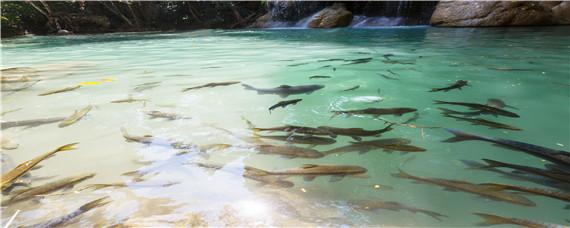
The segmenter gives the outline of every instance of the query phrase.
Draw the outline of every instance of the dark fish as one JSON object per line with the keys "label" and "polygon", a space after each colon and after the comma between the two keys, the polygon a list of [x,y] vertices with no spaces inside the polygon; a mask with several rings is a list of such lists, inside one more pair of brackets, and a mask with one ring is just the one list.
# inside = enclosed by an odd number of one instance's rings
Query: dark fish
{"label": "dark fish", "polygon": [[491,114],[497,116],[495,115],[500,115],[510,117],[521,117],[515,113],[501,109],[494,107],[486,105],[474,103],[458,102],[450,102],[435,100],[434,103],[436,104],[440,104],[457,105],[469,107],[469,108],[482,111],[482,112]]}
{"label": "dark fish", "polygon": [[518,131],[522,130],[522,129],[512,126],[505,124],[500,123],[480,118],[471,118],[455,116],[448,114],[442,114],[447,117],[455,118],[456,119],[466,121],[471,123],[474,125],[482,125],[497,129],[505,129],[509,130]]}
{"label": "dark fish", "polygon": [[327,78],[331,78],[331,76],[323,76],[319,75],[315,75],[308,78],[310,79],[314,79]]}
{"label": "dark fish", "polygon": [[468,81],[464,80],[457,80],[455,83],[447,87],[441,88],[433,88],[428,92],[436,92],[441,91],[448,92],[448,91],[453,89],[457,89],[461,90],[462,87],[467,86],[468,86]]}
{"label": "dark fish", "polygon": [[387,53],[387,54],[382,55],[386,60],[390,60],[390,57],[396,56],[395,55],[391,53]]}
{"label": "dark fish", "polygon": [[411,175],[400,170],[399,174],[392,174],[392,176],[402,178],[414,180],[421,183],[436,185],[441,186],[447,189],[453,190],[457,190],[470,193],[475,194],[492,199],[527,206],[535,206],[536,204],[528,199],[519,195],[498,191],[492,188],[484,186],[463,181],[437,178],[425,178]]}
{"label": "dark fish", "polygon": [[89,202],[83,205],[77,209],[66,215],[49,220],[49,221],[29,226],[29,227],[42,228],[56,227],[62,225],[80,215],[95,208],[102,206],[109,203],[108,201],[104,201],[109,198],[107,197],[103,197]]}
{"label": "dark fish", "polygon": [[306,63],[299,63],[287,65],[288,66],[297,66],[306,65],[310,63],[308,62]]}
{"label": "dark fish", "polygon": [[357,89],[360,88],[360,85],[357,85],[355,86],[341,91],[352,91]]}
{"label": "dark fish", "polygon": [[396,202],[391,201],[371,200],[362,200],[360,201],[352,201],[351,204],[355,205],[356,209],[370,211],[374,211],[379,209],[383,209],[395,211],[405,210],[414,213],[422,213],[431,217],[441,222],[441,217],[448,217],[441,214],[433,211],[417,208],[409,206]]}
{"label": "dark fish", "polygon": [[398,78],[392,77],[385,74],[379,73],[377,74],[387,79],[392,80],[400,80]]}
{"label": "dark fish", "polygon": [[330,111],[334,114],[330,117],[332,118],[338,115],[343,114],[350,115],[348,116],[355,115],[371,115],[375,117],[377,117],[381,115],[393,115],[400,116],[406,113],[414,112],[418,110],[414,108],[368,108],[366,109],[355,110],[335,111]]}
{"label": "dark fish", "polygon": [[349,63],[347,63],[342,65],[346,65],[361,64],[370,62],[373,58],[360,58],[360,59],[344,60]]}
{"label": "dark fish", "polygon": [[487,183],[483,184],[480,185],[482,185],[500,190],[508,190],[529,193],[534,194],[562,200],[565,201],[570,202],[570,193],[548,189],[534,188],[525,187],[501,184],[491,183]]}
{"label": "dark fish", "polygon": [[426,149],[419,147],[411,145],[407,145],[411,142],[410,141],[406,139],[395,138],[392,138],[388,139],[383,139],[368,141],[354,142],[350,142],[353,144],[357,144],[374,146],[378,148],[382,148],[384,151],[389,152],[393,151],[410,152],[421,152],[426,151]]}
{"label": "dark fish", "polygon": [[[241,169],[234,173],[241,175],[246,178],[260,182],[261,184],[273,186],[278,187],[289,188],[294,186],[293,182],[285,180],[283,178],[272,176],[267,176],[263,170],[248,166],[244,166],[242,171]],[[211,169],[220,170],[225,166],[219,164],[207,163],[194,163],[200,167]],[[223,169],[226,170],[228,169]]]}
{"label": "dark fish", "polygon": [[320,145],[328,145],[333,144],[337,141],[336,140],[329,138],[312,136],[300,135],[293,135],[287,136],[289,135],[279,136],[267,136],[259,135],[255,137],[273,140],[285,141],[291,143],[301,144]]}
{"label": "dark fish", "polygon": [[325,165],[309,164],[305,164],[298,168],[272,171],[262,171],[267,175],[274,175],[297,176],[304,176],[304,180],[308,181],[312,181],[315,177],[320,176],[332,176],[330,181],[333,182],[339,181],[346,176],[363,176],[367,171],[367,169],[359,166],[347,165]]}
{"label": "dark fish", "polygon": [[191,90],[197,89],[210,87],[210,88],[214,87],[223,86],[227,86],[240,83],[239,81],[229,81],[231,82],[226,82],[212,83],[208,83],[203,85],[192,87],[186,88],[181,91],[184,92]]}
{"label": "dark fish", "polygon": [[291,158],[301,157],[302,158],[319,158],[325,156],[317,150],[311,149],[292,146],[265,145],[256,145],[254,148],[261,154],[271,154],[280,155],[284,157]]}
{"label": "dark fish", "polygon": [[346,61],[345,59],[337,58],[331,58],[333,59],[318,60],[316,61],[318,62],[322,62],[337,61]]}
{"label": "dark fish", "polygon": [[530,220],[514,218],[509,218],[490,214],[482,213],[473,213],[478,216],[479,216],[484,219],[484,221],[480,223],[476,224],[479,226],[486,226],[506,224],[518,225],[522,227],[537,228],[545,228],[564,227],[560,225],[532,221]]}
{"label": "dark fish", "polygon": [[415,64],[415,61],[410,61],[394,60],[383,60],[381,61],[387,64],[398,64],[407,65],[411,65]]}
{"label": "dark fish", "polygon": [[570,183],[570,176],[568,173],[562,172],[553,172],[546,170],[538,168],[528,166],[512,164],[508,163],[501,162],[489,159],[482,159],[489,165],[487,166],[491,168],[502,167],[509,168],[522,171],[533,174],[550,178],[556,180],[568,183]]}
{"label": "dark fish", "polygon": [[62,121],[66,119],[66,117],[52,117],[54,118],[34,119],[29,120],[9,121],[4,121],[0,122],[1,128],[2,129],[9,129],[7,128],[26,126],[29,128],[38,126],[46,124],[54,123]]}
{"label": "dark fish", "polygon": [[323,152],[323,153],[327,155],[334,154],[339,154],[351,152],[358,152],[359,154],[363,154],[368,152],[374,150],[385,148],[396,147],[403,147],[412,142],[408,139],[398,138],[389,138],[387,139],[383,139],[370,141],[360,142],[351,142],[350,145],[340,147],[336,148]]}
{"label": "dark fish", "polygon": [[325,126],[320,126],[316,128],[319,129],[323,129],[329,132],[331,132],[337,135],[340,135],[349,136],[356,140],[360,141],[362,139],[359,137],[372,136],[377,136],[381,134],[392,130],[392,124],[391,124],[386,127],[382,129],[374,130],[365,130],[361,128],[340,128]]}
{"label": "dark fish", "polygon": [[246,84],[242,84],[245,89],[248,90],[252,90],[257,91],[258,94],[276,94],[282,97],[286,97],[290,95],[297,94],[310,94],[315,91],[321,89],[325,87],[324,85],[306,85],[296,86],[282,85],[278,87],[272,88],[256,88],[252,86]]}
{"label": "dark fish", "polygon": [[444,129],[455,136],[442,142],[456,142],[468,140],[476,140],[485,141],[497,144],[501,146],[509,149],[516,150],[524,152],[533,156],[539,157],[557,164],[564,166],[570,166],[570,152],[560,150],[556,150],[522,142],[505,139],[482,136],[471,134],[464,132],[456,130],[450,129]]}
{"label": "dark fish", "polygon": [[336,134],[326,129],[299,126],[291,125],[287,125],[283,126],[267,128],[252,128],[255,134],[256,133],[262,131],[268,131],[273,132],[277,131],[286,132],[290,134],[294,134],[317,135],[327,135],[336,138]]}
{"label": "dark fish", "polygon": [[373,150],[375,150],[380,149],[377,147],[372,145],[360,144],[350,144],[345,146],[334,148],[330,150],[322,152],[326,155],[337,154],[342,154],[352,152],[358,152],[359,154],[363,154]]}
{"label": "dark fish", "polygon": [[158,87],[161,82],[148,82],[150,83],[146,83],[140,84],[135,86],[134,91],[139,92],[140,92],[151,89],[157,87]]}
{"label": "dark fish", "polygon": [[534,69],[528,69],[514,68],[498,67],[489,67],[489,69],[501,71],[534,71]]}
{"label": "dark fish", "polygon": [[398,76],[400,75],[396,73],[391,70],[388,70],[386,71],[394,75]]}
{"label": "dark fish", "polygon": [[284,108],[289,105],[294,105],[303,100],[301,99],[292,99],[294,100],[289,100],[281,101],[276,104],[268,108],[270,114],[272,110],[277,108],[280,107]]}
{"label": "dark fish", "polygon": [[38,96],[44,96],[53,94],[66,92],[75,90],[81,87],[81,85],[76,85],[74,86],[70,86],[65,88],[52,90],[48,91],[38,94]]}
{"label": "dark fish", "polygon": [[442,111],[443,111],[442,114],[451,114],[467,116],[475,116],[483,114],[483,111],[482,111],[464,112],[452,110],[444,108],[437,108]]}

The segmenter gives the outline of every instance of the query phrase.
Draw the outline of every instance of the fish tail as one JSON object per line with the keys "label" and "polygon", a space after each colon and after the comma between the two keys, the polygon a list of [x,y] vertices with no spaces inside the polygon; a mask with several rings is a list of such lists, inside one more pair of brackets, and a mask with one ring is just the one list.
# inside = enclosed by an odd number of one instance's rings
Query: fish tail
{"label": "fish tail", "polygon": [[67,144],[59,147],[55,150],[53,151],[56,152],[65,151],[77,149],[73,147],[77,144],[79,143],[69,143],[71,144]]}
{"label": "fish tail", "polygon": [[438,100],[434,100],[434,104],[447,104],[448,102]]}
{"label": "fish tail", "polygon": [[486,167],[487,168],[502,167],[506,164],[498,161],[497,161],[489,159],[483,159],[484,162],[488,164]]}
{"label": "fish tail", "polygon": [[442,142],[449,142],[449,143],[453,142],[457,142],[469,140],[485,140],[486,138],[479,136],[456,130],[446,128],[444,129],[455,136],[453,137],[445,140]]}
{"label": "fish tail", "polygon": [[477,224],[479,226],[487,226],[501,224],[507,224],[509,221],[509,219],[507,218],[495,215],[488,214],[482,213],[472,213],[484,219],[484,221]]}
{"label": "fish tail", "polygon": [[105,200],[109,198],[110,197],[106,196],[92,201],[85,204],[80,207],[80,210],[85,211],[87,211],[93,209],[97,207],[102,206],[109,203],[110,202]]}

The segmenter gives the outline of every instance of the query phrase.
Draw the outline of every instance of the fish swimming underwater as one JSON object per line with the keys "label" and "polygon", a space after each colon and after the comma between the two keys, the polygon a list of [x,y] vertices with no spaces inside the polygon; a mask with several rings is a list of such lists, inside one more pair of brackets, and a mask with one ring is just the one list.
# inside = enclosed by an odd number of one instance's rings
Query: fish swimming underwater
{"label": "fish swimming underwater", "polygon": [[280,107],[284,108],[289,105],[294,105],[303,100],[301,99],[292,99],[294,100],[289,100],[281,101],[274,105],[273,105],[268,109],[271,114],[271,111],[279,107]]}
{"label": "fish swimming underwater", "polygon": [[521,151],[533,156],[542,158],[552,162],[566,167],[570,166],[570,152],[560,150],[556,150],[536,145],[512,140],[482,136],[472,134],[464,132],[458,130],[448,129],[444,129],[455,136],[442,142],[457,142],[469,140],[474,140],[485,141],[500,145],[501,146],[513,150]]}
{"label": "fish swimming underwater", "polygon": [[312,149],[305,148],[292,146],[264,145],[257,145],[253,147],[261,154],[271,154],[280,155],[287,158],[295,158],[299,157],[304,158],[319,158],[325,155],[316,150]]}
{"label": "fish swimming underwater", "polygon": [[562,172],[554,172],[538,168],[528,166],[512,164],[508,163],[501,162],[489,159],[483,159],[488,165],[487,167],[491,168],[495,168],[500,167],[509,168],[522,171],[549,178],[567,183],[570,183],[570,176],[568,173]]}
{"label": "fish swimming underwater", "polygon": [[377,117],[381,115],[391,115],[400,116],[406,113],[414,112],[418,110],[414,108],[368,108],[366,109],[354,110],[334,111],[330,111],[334,114],[330,117],[333,118],[338,115],[342,114],[351,116],[354,115],[371,115],[375,117]]}
{"label": "fish swimming underwater", "polygon": [[47,222],[44,222],[36,224],[29,226],[30,227],[40,228],[57,227],[64,224],[69,221],[80,215],[93,209],[104,205],[109,203],[109,201],[104,201],[110,197],[106,196],[89,202],[81,206],[75,210],[63,216],[48,220]]}
{"label": "fish swimming underwater", "polygon": [[299,94],[310,94],[315,91],[321,89],[325,87],[324,85],[315,85],[317,84],[309,85],[291,86],[287,85],[283,85],[273,88],[256,88],[252,86],[246,84],[242,84],[243,87],[247,90],[252,90],[257,91],[258,94],[275,94],[280,96],[284,98],[290,95]]}
{"label": "fish swimming underwater", "polygon": [[331,76],[325,76],[319,75],[315,75],[308,78],[311,79],[318,79],[331,78]]}
{"label": "fish swimming underwater", "polygon": [[479,184],[482,185],[500,190],[508,190],[528,193],[536,195],[539,195],[548,197],[565,201],[570,202],[570,193],[563,191],[559,191],[555,190],[538,188],[534,188],[519,186],[501,184],[489,183],[485,183],[483,184]]}
{"label": "fish swimming underwater", "polygon": [[186,92],[186,91],[198,89],[203,88],[211,88],[221,86],[227,86],[240,83],[239,81],[232,81],[228,82],[224,82],[212,83],[208,83],[203,85],[192,87],[186,88],[182,90],[182,92]]}
{"label": "fish swimming underwater", "polygon": [[0,122],[1,129],[6,129],[14,127],[22,127],[20,126],[34,127],[42,125],[47,124],[58,122],[59,122],[66,119],[66,117],[53,117],[53,118],[33,119],[29,120],[9,121],[4,121]]}
{"label": "fish swimming underwater", "polygon": [[514,218],[509,218],[490,214],[482,213],[473,213],[476,215],[484,219],[484,221],[480,223],[476,224],[479,226],[486,226],[506,224],[518,225],[522,227],[537,228],[564,228],[561,225],[545,223],[532,221],[530,220]]}
{"label": "fish swimming underwater", "polygon": [[359,166],[347,165],[326,165],[306,164],[298,168],[289,169],[273,171],[268,171],[262,170],[263,175],[274,175],[297,176],[303,176],[305,181],[311,181],[318,176],[332,176],[330,181],[333,182],[339,181],[346,176],[363,176],[367,171],[367,169]]}
{"label": "fish swimming underwater", "polygon": [[352,91],[357,89],[360,88],[360,85],[357,85],[355,86],[341,91]]}
{"label": "fish swimming underwater", "polygon": [[504,129],[516,131],[521,131],[522,129],[512,126],[509,125],[496,122],[480,118],[472,118],[456,116],[450,114],[446,114],[444,110],[443,115],[447,117],[453,118],[459,120],[466,121],[471,123],[474,125],[481,125],[496,129]]}
{"label": "fish swimming underwater", "polygon": [[[285,180],[281,177],[265,175],[265,171],[252,167],[248,166],[244,166],[242,170],[237,171],[236,173],[241,175],[246,178],[257,181],[264,185],[266,185],[285,188],[289,188],[294,186],[293,182]],[[219,170],[223,168],[224,166],[220,164],[206,163],[196,162],[198,163],[193,163],[200,167]]]}
{"label": "fish swimming underwater", "polygon": [[404,204],[392,201],[370,200],[361,200],[359,201],[351,201],[350,203],[355,206],[356,209],[370,211],[374,211],[379,209],[383,209],[395,211],[405,210],[414,213],[421,213],[429,216],[441,222],[441,217],[448,217],[444,215],[433,211],[413,207],[405,205]]}
{"label": "fish swimming underwater", "polygon": [[327,135],[333,138],[335,138],[338,136],[334,133],[324,128],[317,128],[300,126],[290,125],[285,125],[283,126],[267,128],[260,128],[256,127],[251,129],[255,133],[262,131],[266,131],[273,132],[277,131],[286,132],[290,134],[290,135],[295,134],[316,135]]}
{"label": "fish swimming underwater", "polygon": [[456,82],[451,85],[447,87],[439,88],[434,88],[429,91],[430,92],[435,92],[442,91],[447,92],[454,89],[459,89],[460,91],[462,87],[467,86],[468,86],[468,81],[464,80],[457,80]]}
{"label": "fish swimming underwater", "polygon": [[[94,172],[89,174],[84,174],[71,177],[65,178],[58,180],[39,186],[33,187],[20,191],[9,198],[5,203],[14,203],[30,199],[37,196],[44,195],[60,190],[60,189],[72,187],[77,184],[87,179],[94,177],[95,176]],[[1,204],[5,204],[4,202]]]}
{"label": "fish swimming underwater", "polygon": [[411,145],[408,144],[412,142],[411,141],[406,139],[400,138],[390,138],[386,139],[383,139],[367,141],[353,142],[349,142],[352,144],[368,145],[383,149],[386,152],[398,151],[405,152],[422,152],[426,151],[426,149],[419,147]]}
{"label": "fish swimming underwater", "polygon": [[284,141],[290,143],[302,144],[317,145],[328,145],[336,143],[336,140],[329,138],[313,136],[305,135],[279,135],[275,136],[271,135],[257,135],[256,138]]}
{"label": "fish swimming underwater", "polygon": [[435,100],[434,103],[437,104],[441,104],[456,105],[468,107],[472,109],[478,110],[481,111],[486,114],[491,114],[496,116],[499,115],[510,117],[514,117],[516,118],[520,117],[518,114],[502,109],[482,104],[473,103],[461,102],[451,102]]}
{"label": "fish swimming underwater", "polygon": [[57,89],[48,91],[38,94],[38,96],[44,96],[59,93],[71,91],[75,90],[81,87],[81,85],[76,85],[74,86],[66,87],[61,89]]}
{"label": "fish swimming underwater", "polygon": [[361,137],[374,136],[379,136],[379,135],[392,130],[393,128],[392,129],[393,124],[391,124],[386,127],[381,129],[375,130],[365,130],[361,128],[340,128],[325,126],[320,126],[316,128],[318,129],[322,129],[326,131],[326,132],[330,132],[336,135],[340,135],[347,136],[351,137],[356,140],[359,141],[361,140]]}
{"label": "fish swimming underwater", "polygon": [[59,128],[66,127],[73,124],[78,121],[89,112],[92,108],[91,104],[90,106],[89,104],[88,106],[80,110],[76,110],[72,115],[68,117],[64,120],[57,126],[61,127]]}
{"label": "fish swimming underwater", "polygon": [[123,99],[122,99],[111,101],[111,103],[126,103],[141,102],[145,102],[149,100],[147,99],[138,99],[134,98],[131,96],[127,97],[129,98]]}
{"label": "fish swimming underwater", "polygon": [[150,118],[150,119],[161,118],[168,119],[168,120],[187,119],[191,119],[191,117],[182,116],[175,113],[171,113],[154,110],[151,111],[144,111],[144,113],[151,117]]}

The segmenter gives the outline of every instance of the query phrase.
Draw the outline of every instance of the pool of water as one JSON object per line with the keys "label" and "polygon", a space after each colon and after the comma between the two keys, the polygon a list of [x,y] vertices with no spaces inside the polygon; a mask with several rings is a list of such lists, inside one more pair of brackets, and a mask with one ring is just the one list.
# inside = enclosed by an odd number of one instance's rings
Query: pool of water
{"label": "pool of water", "polygon": [[[462,191],[449,191],[444,188],[393,176],[401,170],[418,177],[454,179],[474,183],[495,183],[551,189],[547,186],[480,169],[470,169],[461,160],[481,161],[485,159],[543,168],[549,162],[522,152],[498,147],[483,141],[441,142],[452,135],[441,128],[451,128],[480,135],[510,139],[564,151],[570,151],[570,60],[569,29],[565,27],[452,29],[423,27],[389,29],[271,30],[208,30],[179,33],[132,33],[51,37],[34,36],[2,40],[2,68],[27,67],[2,73],[5,77],[27,77],[30,82],[2,84],[2,121],[10,121],[69,116],[76,110],[92,105],[92,110],[75,124],[62,128],[55,123],[31,127],[13,127],[2,130],[2,139],[17,149],[3,150],[2,160],[10,159],[16,165],[65,144],[78,142],[75,150],[61,152],[43,162],[25,178],[33,187],[83,173],[96,173],[94,177],[69,188],[29,200],[3,206],[3,224],[18,211],[13,225],[31,225],[67,214],[89,201],[108,195],[110,203],[90,211],[67,223],[77,226],[124,224],[139,226],[207,225],[216,226],[380,225],[385,226],[472,226],[482,221],[474,212],[569,225],[568,202],[542,196],[522,194],[536,205],[526,206],[495,200]],[[402,152],[377,149],[364,153],[331,154],[320,158],[292,158],[269,154],[260,154],[252,147],[257,144],[290,145],[284,142],[259,138],[247,121],[258,127],[272,127],[284,125],[350,127],[372,130],[386,127],[386,121],[400,123],[379,137],[362,137],[363,141],[387,138],[406,138],[415,146],[425,148],[424,152]],[[247,166],[266,170],[295,169],[305,164],[352,165],[367,168],[366,176],[337,178],[322,175],[309,182],[298,176],[285,177],[294,187],[276,187],[242,176]],[[491,128],[442,116],[440,108],[468,111],[465,107],[434,104],[434,100],[483,103],[492,98],[500,99],[514,108],[503,109],[519,114],[519,118],[485,115],[475,117],[519,127],[521,131]],[[292,95],[286,98],[247,90],[240,84],[182,91],[186,88],[214,82],[237,81],[260,88],[317,84],[326,86],[309,94]],[[333,110],[414,107],[418,112],[395,116],[341,115],[331,118]],[[413,213],[404,208],[363,210],[361,202],[393,202],[446,215],[438,220],[421,212]],[[294,145],[323,152],[350,144],[355,139],[337,135],[336,143],[328,145]],[[228,144],[204,152],[176,149],[169,145],[173,140],[195,145]],[[153,143],[145,144],[124,140],[122,129],[135,136],[153,135]],[[458,80],[467,80],[469,86],[446,92],[427,92],[432,88],[446,87]],[[177,119],[149,118],[148,111],[175,113],[188,118]],[[299,103],[268,112],[268,108],[280,101],[301,98]],[[37,94],[79,84],[83,86],[72,91],[43,96]],[[127,182],[124,186],[95,189],[84,186]],[[198,167],[197,162],[223,165],[220,170]],[[127,103],[110,103],[128,97],[145,101]],[[258,135],[284,135],[263,132]],[[308,78],[317,75],[331,78]],[[11,164],[2,163],[8,171]],[[357,86],[356,90],[342,91]]]}

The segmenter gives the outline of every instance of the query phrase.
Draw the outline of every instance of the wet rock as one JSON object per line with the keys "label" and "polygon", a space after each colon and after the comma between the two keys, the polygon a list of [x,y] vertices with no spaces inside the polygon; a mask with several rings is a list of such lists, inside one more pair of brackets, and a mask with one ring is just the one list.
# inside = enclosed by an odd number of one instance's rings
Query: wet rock
{"label": "wet rock", "polygon": [[551,8],[553,13],[559,24],[561,24],[570,25],[570,2],[566,1],[562,2],[560,2],[560,3]]}
{"label": "wet rock", "polygon": [[335,3],[335,4],[322,10],[310,19],[310,22],[308,23],[308,27],[313,28],[325,28],[344,27],[350,25],[352,20],[353,16],[352,12],[348,11],[343,4]]}
{"label": "wet rock", "polygon": [[250,25],[250,27],[257,28],[265,28],[269,27],[269,22],[272,20],[271,13],[269,12],[258,18],[257,19],[255,22]]}
{"label": "wet rock", "polygon": [[541,25],[553,25],[558,23],[553,13],[553,10],[544,5],[539,2],[500,1],[499,1],[441,1],[437,6],[432,16],[430,23],[435,26],[454,27],[461,27],[465,26],[469,27],[484,26],[518,26]]}

